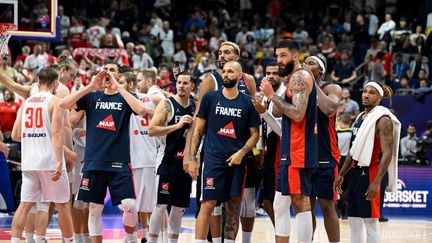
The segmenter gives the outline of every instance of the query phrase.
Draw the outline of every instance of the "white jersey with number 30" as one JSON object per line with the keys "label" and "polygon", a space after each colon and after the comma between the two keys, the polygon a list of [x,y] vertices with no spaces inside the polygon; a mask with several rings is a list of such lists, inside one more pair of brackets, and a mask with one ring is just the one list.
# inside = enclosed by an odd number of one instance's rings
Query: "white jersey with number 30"
{"label": "white jersey with number 30", "polygon": [[[21,165],[22,171],[29,171],[33,170],[44,171],[54,171],[56,167],[56,160],[53,149],[51,138],[51,118],[49,112],[49,103],[53,96],[51,93],[43,92],[39,92],[34,94],[25,101],[22,107],[21,135],[22,155],[22,163]],[[64,157],[63,159],[63,170],[65,170]]]}
{"label": "white jersey with number 30", "polygon": [[[132,115],[130,119],[130,133],[130,148],[132,168],[156,167],[156,159],[158,148],[157,138],[148,136],[148,129],[150,122],[151,116],[149,115],[142,116],[138,115]],[[136,93],[138,99],[145,103],[146,107],[154,110],[155,107],[153,102],[147,94]]]}

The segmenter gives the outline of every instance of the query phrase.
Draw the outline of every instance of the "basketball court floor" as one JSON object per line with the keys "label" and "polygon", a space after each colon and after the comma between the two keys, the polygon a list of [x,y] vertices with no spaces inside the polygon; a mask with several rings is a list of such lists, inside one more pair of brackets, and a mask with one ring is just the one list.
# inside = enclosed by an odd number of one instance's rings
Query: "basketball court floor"
{"label": "basketball court floor", "polygon": [[[432,221],[420,219],[398,219],[390,218],[390,222],[380,223],[381,233],[381,243],[428,243],[432,242]],[[103,216],[104,234],[104,242],[112,243],[117,242],[122,242],[124,234],[120,216]],[[252,238],[252,242],[257,243],[269,243],[274,242],[274,234],[273,227],[270,221],[267,217],[260,217],[256,219]],[[183,220],[181,233],[179,242],[191,243],[194,239],[194,230],[195,218],[188,217]],[[10,230],[12,217],[8,216],[0,217],[0,243],[6,242],[10,242]],[[55,216],[52,223],[51,223],[47,233],[48,242],[59,243],[61,242],[60,238],[61,234]],[[317,219],[318,226],[315,235],[314,243],[323,242],[328,242],[322,218]],[[341,242],[349,242],[349,226],[347,220],[340,220],[341,234]],[[292,237],[291,242],[296,242],[296,226],[293,217],[291,221],[292,227]],[[236,242],[241,242],[241,232],[239,232]]]}

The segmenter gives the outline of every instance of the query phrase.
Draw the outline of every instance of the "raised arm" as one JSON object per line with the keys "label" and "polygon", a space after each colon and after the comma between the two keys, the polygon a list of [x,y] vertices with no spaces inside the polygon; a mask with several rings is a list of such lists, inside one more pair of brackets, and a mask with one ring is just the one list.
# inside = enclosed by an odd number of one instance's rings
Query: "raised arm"
{"label": "raised arm", "polygon": [[31,86],[25,86],[17,83],[13,80],[4,74],[5,73],[0,72],[0,83],[1,83],[8,89],[16,93],[22,97],[26,99],[27,98],[30,96]]}
{"label": "raised arm", "polygon": [[326,93],[316,84],[317,95],[318,97],[317,101],[319,109],[328,117],[329,117],[335,113],[336,113],[338,108],[339,108],[341,95],[342,95],[342,90],[339,85],[333,84],[328,85],[326,88],[327,88]]}
{"label": "raised arm", "polygon": [[387,170],[390,164],[392,158],[393,152],[394,137],[393,136],[393,123],[391,119],[387,116],[383,116],[377,121],[377,125],[380,142],[382,157],[381,156],[378,172],[372,183],[370,184],[368,189],[366,193],[366,199],[371,200],[378,195],[381,181]]}
{"label": "raised arm", "polygon": [[271,84],[266,80],[263,81],[261,85],[261,89],[268,98],[273,102],[275,106],[274,113],[277,118],[277,111],[280,110],[282,114],[297,122],[302,120],[306,112],[308,101],[309,95],[311,91],[313,83],[313,80],[310,74],[307,71],[301,70],[294,73],[290,80],[287,88],[288,88],[292,95],[292,104],[285,102],[283,98],[276,95],[272,89]]}
{"label": "raised arm", "polygon": [[156,109],[153,117],[150,122],[150,125],[148,131],[148,135],[152,137],[155,136],[163,136],[175,131],[192,122],[192,118],[189,114],[181,117],[178,123],[167,126],[163,125],[168,119],[169,116],[173,113],[171,104],[167,98],[165,101],[159,103]]}

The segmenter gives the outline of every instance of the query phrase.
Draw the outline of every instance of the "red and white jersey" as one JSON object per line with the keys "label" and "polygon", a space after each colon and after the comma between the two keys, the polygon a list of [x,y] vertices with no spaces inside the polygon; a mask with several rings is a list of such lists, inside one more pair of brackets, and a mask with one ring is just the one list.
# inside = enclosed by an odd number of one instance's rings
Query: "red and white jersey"
{"label": "red and white jersey", "polygon": [[[152,137],[148,136],[148,130],[150,123],[151,115],[148,114],[144,116],[136,115],[131,115],[129,128],[131,161],[132,168],[156,167],[156,160],[158,149],[158,141],[156,137]],[[155,106],[149,95],[140,93],[136,93],[137,97],[143,102],[144,102],[146,107],[154,110]]]}
{"label": "red and white jersey", "polygon": [[[56,160],[51,139],[51,118],[49,112],[49,103],[53,96],[51,93],[45,92],[38,92],[27,99],[24,103],[22,108],[21,135],[22,157],[22,164],[21,162],[22,171],[38,170],[39,171],[55,170],[56,166]],[[63,156],[63,170],[66,170]]]}
{"label": "red and white jersey", "polygon": [[72,133],[72,138],[74,143],[73,148],[74,151],[77,155],[79,163],[80,162],[84,160],[85,147],[86,143],[86,138],[85,134],[86,130],[86,119],[87,118],[83,117],[78,124],[76,128],[73,128]]}

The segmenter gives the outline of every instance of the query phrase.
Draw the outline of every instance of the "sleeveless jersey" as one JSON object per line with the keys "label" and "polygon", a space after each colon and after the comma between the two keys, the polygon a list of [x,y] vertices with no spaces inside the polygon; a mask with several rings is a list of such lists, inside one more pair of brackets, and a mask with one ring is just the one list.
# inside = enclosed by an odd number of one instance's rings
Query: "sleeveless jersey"
{"label": "sleeveless jersey", "polygon": [[87,94],[77,101],[77,110],[84,110],[86,113],[86,122],[87,128],[86,135],[85,162],[83,167],[83,171],[122,171],[129,170],[130,155],[129,126],[130,118],[133,112],[129,105],[119,93],[111,95],[107,95],[102,91],[98,91]]}
{"label": "sleeveless jersey", "polygon": [[[238,83],[238,90],[243,93],[247,95],[250,95],[249,89],[245,74],[243,73],[242,72],[242,76]],[[223,79],[219,72],[215,72],[212,74],[211,75],[215,83],[215,90],[219,90],[223,88]]]}
{"label": "sleeveless jersey", "polygon": [[[282,117],[282,127],[281,150],[281,158],[280,165],[290,165],[296,168],[318,168],[318,163],[317,128],[317,95],[315,85],[312,83],[312,89],[308,99],[308,105],[304,116],[301,121],[297,122],[284,115]],[[289,89],[287,88],[285,96],[285,102],[292,104],[292,96],[288,93]],[[301,69],[308,71],[304,68],[300,68],[295,71],[299,71]]]}
{"label": "sleeveless jersey", "polygon": [[[374,140],[374,144],[372,152],[371,161],[369,167],[379,165],[382,154],[381,153],[380,139],[378,135],[379,134],[376,134]],[[352,141],[354,141],[357,135],[357,133],[362,124],[364,120],[364,112],[361,112],[355,121],[353,125],[353,130]],[[357,165],[357,161],[353,160],[351,165]]]}
{"label": "sleeveless jersey", "polygon": [[[340,158],[340,151],[339,151],[335,124],[336,120],[336,113],[329,117],[321,111],[318,106],[317,114],[318,134],[318,152],[319,168],[326,168],[333,167],[337,164],[339,164]],[[331,83],[324,83],[320,88],[325,92],[326,87]]]}
{"label": "sleeveless jersey", "polygon": [[[53,96],[51,93],[45,92],[39,92],[34,94],[25,101],[22,107],[21,139],[22,153],[22,164],[21,162],[22,171],[38,170],[47,171],[56,169],[56,160],[52,144],[51,135],[51,117],[49,113],[49,103]],[[63,166],[63,170],[66,170],[63,156],[62,154]]]}
{"label": "sleeveless jersey", "polygon": [[206,129],[204,141],[204,150],[205,160],[209,160],[215,162],[221,162],[226,164],[226,159],[243,147],[250,136],[250,127],[256,127],[260,125],[260,118],[253,106],[250,97],[240,92],[236,98],[229,100],[222,94],[222,90],[207,93],[203,98],[197,115],[206,120]]}
{"label": "sleeveless jersey", "polygon": [[[150,121],[152,116],[148,114],[144,116],[136,115],[132,115],[130,119],[130,131],[129,129],[131,160],[132,168],[156,167],[156,159],[158,148],[157,138],[148,136],[148,130]],[[153,102],[147,94],[136,93],[137,96],[145,105],[147,107],[154,110],[155,107]]]}
{"label": "sleeveless jersey", "polygon": [[[184,172],[183,167],[183,154],[185,146],[186,140],[186,136],[189,126],[185,125],[180,129],[174,131],[160,138],[161,142],[161,148],[160,148],[163,152],[163,157],[161,163],[158,168],[158,174],[163,175],[171,175],[173,176],[185,173]],[[187,115],[193,116],[195,112],[195,102],[190,98],[188,107],[184,107],[176,101],[174,97],[170,97],[168,100],[171,106],[171,115],[166,122],[166,126],[177,124],[182,116]]]}

